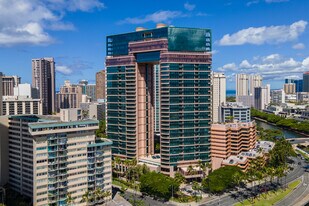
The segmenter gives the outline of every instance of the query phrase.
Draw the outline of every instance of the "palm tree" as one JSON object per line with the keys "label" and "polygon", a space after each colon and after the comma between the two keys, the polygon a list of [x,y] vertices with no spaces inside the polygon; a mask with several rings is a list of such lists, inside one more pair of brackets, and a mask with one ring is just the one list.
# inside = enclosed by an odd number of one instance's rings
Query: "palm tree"
{"label": "palm tree", "polygon": [[201,169],[203,173],[203,179],[205,177],[206,173],[206,171],[207,167],[205,163],[204,163],[200,160],[199,159],[198,164]]}
{"label": "palm tree", "polygon": [[187,169],[187,173],[190,175],[192,175],[194,171],[194,170],[192,165],[189,165]]}
{"label": "palm tree", "polygon": [[103,191],[102,190],[101,188],[96,188],[96,190],[94,192],[94,196],[96,201],[99,202],[101,200]]}
{"label": "palm tree", "polygon": [[237,172],[238,173],[234,174],[233,178],[235,183],[236,183],[236,186],[239,186],[242,181],[244,178],[245,177],[241,174]]}
{"label": "palm tree", "polygon": [[73,206],[74,204],[74,199],[69,192],[68,194],[67,192],[66,204],[69,206]]}
{"label": "palm tree", "polygon": [[208,174],[212,172],[212,164],[208,162],[206,164],[206,168],[208,168]]}
{"label": "palm tree", "polygon": [[111,191],[105,191],[104,194],[104,201],[106,197],[111,197],[112,194]]}
{"label": "palm tree", "polygon": [[86,202],[86,205],[88,205],[89,201],[90,203],[93,198],[92,194],[87,190],[87,192],[86,190],[83,196],[82,195],[81,203]]}
{"label": "palm tree", "polygon": [[178,172],[175,174],[174,180],[175,178],[175,182],[179,183],[180,185],[185,182],[185,177],[183,175]]}
{"label": "palm tree", "polygon": [[121,159],[119,157],[115,157],[114,161],[115,163],[115,167],[118,174],[118,179],[119,177],[120,169]]}

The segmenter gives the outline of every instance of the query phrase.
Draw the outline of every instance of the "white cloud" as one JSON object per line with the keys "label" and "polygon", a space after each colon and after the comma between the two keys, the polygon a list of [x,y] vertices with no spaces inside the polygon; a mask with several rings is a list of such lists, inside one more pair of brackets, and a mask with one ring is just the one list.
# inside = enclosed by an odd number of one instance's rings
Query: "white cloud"
{"label": "white cloud", "polygon": [[239,31],[233,34],[225,34],[219,42],[220,45],[226,46],[235,45],[252,44],[256,45],[269,44],[277,44],[294,40],[298,38],[298,36],[302,34],[306,28],[307,22],[303,20],[301,20],[289,25],[273,26],[265,27],[267,26],[259,27],[252,27],[245,29]]}
{"label": "white cloud", "polygon": [[64,75],[69,75],[73,73],[73,70],[67,66],[61,65],[60,66],[56,66],[56,71]]}
{"label": "white cloud", "polygon": [[270,55],[263,57],[262,56],[262,61],[265,62],[275,62],[281,59],[281,56],[278,54],[270,54]]}
{"label": "white cloud", "polygon": [[305,48],[305,45],[302,43],[299,43],[295,44],[291,47],[294,49],[300,50]]}
{"label": "white cloud", "polygon": [[47,27],[51,30],[61,31],[62,30],[75,30],[75,26],[71,23],[58,22],[54,22],[52,23]]}
{"label": "white cloud", "polygon": [[162,10],[163,11],[158,11],[154,13],[150,14],[147,15],[143,17],[139,17],[127,18],[119,22],[120,24],[124,23],[135,24],[142,24],[148,22],[155,22],[153,23],[165,22],[169,23],[172,19],[184,16],[182,13],[183,12],[178,11]]}
{"label": "white cloud", "polygon": [[217,50],[213,50],[211,51],[212,55],[219,53],[219,51]]}
{"label": "white cloud", "polygon": [[196,5],[188,3],[187,1],[184,5],[184,8],[189,11],[193,11],[195,9]]}
{"label": "white cloud", "polygon": [[203,12],[199,12],[195,15],[197,16],[201,16],[199,17],[205,16],[209,16],[209,14]]}
{"label": "white cloud", "polygon": [[308,57],[302,61],[302,64],[306,67],[308,67],[307,69],[309,69],[309,62],[309,57]]}
{"label": "white cloud", "polygon": [[279,55],[280,58],[270,58],[270,56],[274,57],[278,57],[278,54],[269,55],[269,56],[258,58],[259,62],[252,64],[250,64],[248,60],[243,60],[237,68],[236,63],[230,63],[218,68],[217,70],[225,72],[227,77],[228,76],[236,72],[239,73],[255,74],[257,73],[263,75],[264,79],[273,80],[282,80],[290,76],[294,76],[296,78],[301,78],[303,73],[304,72],[309,70],[309,57],[306,58],[300,61],[298,61],[292,58],[284,58]]}
{"label": "white cloud", "polygon": [[247,61],[249,60],[244,60],[240,63],[239,67],[242,68],[250,68],[251,66],[251,64]]}
{"label": "white cloud", "polygon": [[259,0],[255,0],[247,2],[247,4],[245,5],[250,6],[254,4],[258,4],[259,2]]}
{"label": "white cloud", "polygon": [[238,69],[235,63],[229,63],[227,64],[226,64],[223,66],[217,69],[220,71],[236,71]]}
{"label": "white cloud", "polygon": [[287,2],[290,0],[265,0],[266,3],[276,3],[283,2]]}
{"label": "white cloud", "polygon": [[32,44],[36,45],[41,44],[49,44],[55,42],[48,32],[48,30],[74,30],[74,25],[69,22],[63,22],[62,19],[67,11],[75,11],[79,10],[84,11],[90,11],[95,8],[101,8],[105,5],[97,0],[89,0],[85,1],[81,0],[72,0],[70,1],[62,0],[0,0],[0,46],[9,46],[19,44]]}
{"label": "white cloud", "polygon": [[50,8],[54,10],[62,10],[75,11],[79,11],[88,12],[93,10],[94,9],[100,9],[105,8],[105,7],[104,3],[99,0],[45,0],[49,7]]}

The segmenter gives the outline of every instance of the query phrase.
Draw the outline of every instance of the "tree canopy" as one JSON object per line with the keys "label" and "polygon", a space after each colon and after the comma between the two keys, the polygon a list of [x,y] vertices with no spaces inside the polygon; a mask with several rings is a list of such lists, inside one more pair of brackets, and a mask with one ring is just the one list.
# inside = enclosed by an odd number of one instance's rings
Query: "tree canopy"
{"label": "tree canopy", "polygon": [[284,127],[298,131],[306,133],[309,133],[309,121],[298,121],[294,119],[287,119],[283,117],[274,114],[270,114],[251,108],[251,116],[253,117],[257,117],[265,120],[271,123],[273,123],[277,125],[277,126]]}
{"label": "tree canopy", "polygon": [[163,175],[165,174],[153,172],[149,172],[141,176],[140,181],[140,191],[156,197],[161,198],[167,200],[171,198],[173,193],[176,193],[179,189],[179,183],[177,183],[173,178]]}
{"label": "tree canopy", "polygon": [[243,175],[243,173],[239,167],[235,166],[225,166],[213,171],[213,172],[209,174],[207,178],[203,179],[202,184],[203,189],[213,193],[219,193],[224,191],[235,186],[239,183],[238,178],[236,178],[236,176],[238,177]]}

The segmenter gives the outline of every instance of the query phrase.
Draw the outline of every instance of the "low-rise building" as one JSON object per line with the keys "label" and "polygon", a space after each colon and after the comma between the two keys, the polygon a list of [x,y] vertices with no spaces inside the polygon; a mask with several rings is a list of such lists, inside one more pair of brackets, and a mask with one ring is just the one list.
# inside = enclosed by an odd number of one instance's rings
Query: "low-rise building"
{"label": "low-rise building", "polygon": [[296,95],[296,101],[299,103],[309,103],[309,92],[298,92]]}
{"label": "low-rise building", "polygon": [[271,113],[277,115],[279,115],[283,110],[284,109],[280,106],[272,105],[270,105],[266,107],[267,108],[263,110],[264,112]]}
{"label": "low-rise building", "polygon": [[224,103],[220,106],[221,110],[221,116],[220,121],[223,122],[229,122],[235,120],[237,120],[241,122],[249,122],[251,121],[251,117],[250,108],[251,107],[245,106],[241,103],[237,102],[229,102],[225,103],[224,105]]}
{"label": "low-rise building", "polygon": [[242,152],[238,155],[232,155],[230,156],[226,159],[222,161],[222,166],[236,166],[240,167],[243,171],[247,171],[248,167],[249,168],[251,160],[255,159],[258,157],[262,157],[264,161],[267,160],[267,156],[265,154],[270,152],[270,150],[272,150],[275,144],[275,143],[268,141],[257,141],[255,146],[254,149],[252,149],[246,152]]}
{"label": "low-rise building", "polygon": [[[54,205],[65,205],[69,194],[74,200],[75,204],[82,205],[101,205],[107,200],[111,198],[112,181],[111,164],[111,141],[106,139],[97,139],[94,132],[99,128],[98,121],[92,120],[65,122],[60,121],[58,117],[52,116],[22,115],[20,116],[2,116],[0,121],[1,137],[7,140],[5,147],[9,149],[6,154],[1,149],[1,169],[5,168],[7,173],[0,173],[7,175],[1,176],[1,182],[7,181],[11,189],[27,197],[31,198],[33,206]],[[108,191],[110,196],[100,200],[94,200],[91,203],[81,202],[83,196],[88,192],[92,196],[94,191],[99,188],[103,191]],[[8,161],[2,161],[4,155]]]}
{"label": "low-rise building", "polygon": [[236,121],[232,123],[212,124],[211,129],[211,152],[212,168],[217,169],[221,167],[222,161],[233,155],[237,155],[236,156],[242,152],[248,151],[254,148],[256,141],[256,125],[255,121],[249,122],[245,122],[247,123],[241,122]]}
{"label": "low-rise building", "polygon": [[243,105],[252,108],[250,107],[254,107],[254,96],[252,95],[247,95],[243,96],[236,96],[236,102],[242,103]]}
{"label": "low-rise building", "polygon": [[285,102],[288,103],[293,103],[297,102],[297,98],[296,94],[286,94],[285,97]]}
{"label": "low-rise building", "polygon": [[40,99],[33,99],[28,97],[18,96],[4,96],[2,100],[2,115],[20,115],[27,114],[42,115],[43,113],[43,107],[42,100]]}

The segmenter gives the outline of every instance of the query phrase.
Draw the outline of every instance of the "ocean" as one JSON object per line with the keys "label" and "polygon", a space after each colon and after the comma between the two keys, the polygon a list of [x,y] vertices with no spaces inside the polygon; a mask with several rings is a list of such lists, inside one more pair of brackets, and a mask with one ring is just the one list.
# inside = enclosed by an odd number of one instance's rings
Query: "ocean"
{"label": "ocean", "polygon": [[226,96],[236,96],[236,90],[226,90]]}

